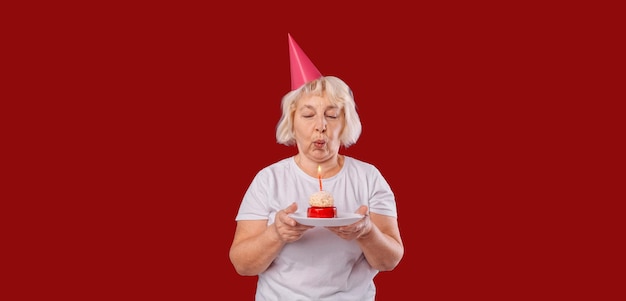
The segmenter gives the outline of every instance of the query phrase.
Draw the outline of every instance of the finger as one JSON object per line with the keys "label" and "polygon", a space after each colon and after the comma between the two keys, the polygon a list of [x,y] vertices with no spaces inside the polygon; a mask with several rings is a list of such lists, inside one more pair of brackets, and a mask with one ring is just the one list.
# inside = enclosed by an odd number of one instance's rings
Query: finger
{"label": "finger", "polygon": [[368,206],[362,205],[356,210],[357,215],[358,214],[366,216],[368,212]]}
{"label": "finger", "polygon": [[284,224],[294,227],[297,226],[297,222],[289,216],[287,211],[283,210],[282,210],[283,212],[281,220]]}
{"label": "finger", "polygon": [[281,225],[290,226],[295,226],[295,221],[288,216],[285,212],[285,210],[279,210],[276,214],[275,219],[275,221],[279,227]]}
{"label": "finger", "polygon": [[314,226],[305,225],[301,224],[297,224],[297,225],[296,229],[302,232],[306,231],[312,228],[314,228]]}
{"label": "finger", "polygon": [[293,203],[288,206],[288,207],[284,209],[284,212],[287,214],[295,213],[297,210],[297,205],[294,201]]}

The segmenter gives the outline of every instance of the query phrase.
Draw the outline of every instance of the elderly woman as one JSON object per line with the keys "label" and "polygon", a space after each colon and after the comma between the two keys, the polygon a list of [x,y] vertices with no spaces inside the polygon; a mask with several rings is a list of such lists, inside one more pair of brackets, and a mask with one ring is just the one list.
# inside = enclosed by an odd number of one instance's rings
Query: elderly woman
{"label": "elderly woman", "polygon": [[[276,130],[277,142],[289,146],[295,145],[298,153],[268,166],[258,172],[245,193],[236,217],[237,224],[229,255],[234,268],[242,276],[258,276],[256,300],[375,300],[376,288],[373,280],[379,271],[391,271],[399,264],[404,252],[398,225],[395,198],[390,186],[377,168],[373,165],[339,153],[340,146],[348,147],[357,142],[361,132],[361,124],[350,88],[340,78],[321,75],[289,35],[292,75],[292,90],[282,98],[282,115]],[[345,225],[313,226],[296,222],[295,216],[306,216],[309,196],[320,189],[323,180],[324,190],[333,194],[336,210],[341,213],[357,213],[358,219]]]}

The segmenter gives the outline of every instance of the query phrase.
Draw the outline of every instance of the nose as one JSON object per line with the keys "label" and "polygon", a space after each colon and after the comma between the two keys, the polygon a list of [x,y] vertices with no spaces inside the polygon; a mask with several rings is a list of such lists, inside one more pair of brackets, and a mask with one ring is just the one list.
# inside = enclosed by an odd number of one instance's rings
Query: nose
{"label": "nose", "polygon": [[327,125],[326,121],[324,117],[322,117],[320,121],[319,120],[316,126],[316,130],[319,132],[324,133],[327,129]]}

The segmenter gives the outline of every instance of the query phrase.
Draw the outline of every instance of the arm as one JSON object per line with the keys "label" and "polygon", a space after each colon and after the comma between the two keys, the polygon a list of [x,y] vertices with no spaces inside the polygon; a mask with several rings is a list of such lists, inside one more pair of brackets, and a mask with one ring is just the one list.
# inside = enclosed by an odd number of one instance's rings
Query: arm
{"label": "arm", "polygon": [[370,231],[366,225],[356,240],[362,249],[367,260],[373,268],[382,271],[388,271],[392,270],[398,265],[404,254],[404,247],[400,236],[397,219],[393,217],[370,213]]}
{"label": "arm", "polygon": [[267,220],[238,221],[234,237],[229,254],[230,259],[238,274],[245,276],[254,276],[266,270],[279,253],[284,245],[287,243],[299,240],[304,232],[312,227],[298,224],[287,215],[297,210],[297,206],[294,202],[293,204],[277,213],[273,224],[267,226]]}
{"label": "arm", "polygon": [[368,208],[362,205],[357,211],[357,213],[365,215],[363,219],[350,225],[338,227],[328,227],[328,229],[344,239],[349,240],[356,240],[363,252],[365,257],[370,265],[374,268],[380,271],[388,271],[392,270],[398,265],[404,254],[404,250],[398,226],[397,218],[373,213],[366,215]]}

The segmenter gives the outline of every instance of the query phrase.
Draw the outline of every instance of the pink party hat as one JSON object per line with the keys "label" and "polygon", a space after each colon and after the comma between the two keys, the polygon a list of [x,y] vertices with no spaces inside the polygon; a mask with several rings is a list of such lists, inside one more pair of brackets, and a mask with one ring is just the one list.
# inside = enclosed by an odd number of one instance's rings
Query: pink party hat
{"label": "pink party hat", "polygon": [[290,34],[288,34],[289,42],[290,67],[291,75],[291,90],[297,89],[306,83],[321,77],[322,75],[302,50],[299,46],[293,39]]}

